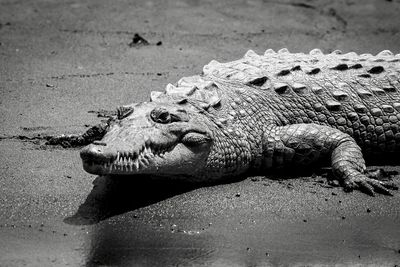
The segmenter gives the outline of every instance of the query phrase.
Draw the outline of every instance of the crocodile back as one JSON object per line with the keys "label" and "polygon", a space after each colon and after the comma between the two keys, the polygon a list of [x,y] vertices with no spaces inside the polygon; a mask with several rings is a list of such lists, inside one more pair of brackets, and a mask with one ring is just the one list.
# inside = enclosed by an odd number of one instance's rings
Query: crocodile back
{"label": "crocodile back", "polygon": [[362,148],[367,151],[400,151],[400,55],[394,55],[389,51],[383,51],[375,56],[368,54],[357,55],[356,53],[341,54],[337,51],[330,54],[324,54],[319,50],[315,49],[308,54],[299,53],[293,54],[284,49],[277,52],[268,49],[262,57],[249,50],[241,60],[225,63],[212,62],[204,67],[204,75],[213,77],[255,89],[259,100],[269,105],[277,119],[277,123],[281,125],[300,123],[316,123],[331,126],[351,135]]}
{"label": "crocodile back", "polygon": [[[389,51],[385,50],[376,55],[351,53],[343,54],[338,50],[324,55],[318,48],[306,53],[290,53],[286,48],[276,52],[270,49],[262,56],[250,50],[240,59],[222,64],[214,60],[205,66],[201,75],[182,78],[175,84],[167,85],[165,92],[152,92],[151,101],[158,101],[165,98],[181,100],[190,99],[197,101],[205,109],[217,117],[231,129],[246,132],[251,128],[255,129],[261,125],[272,122],[277,125],[284,125],[302,123],[314,123],[331,126],[351,135],[366,152],[400,151],[400,54],[394,55]],[[222,104],[223,108],[208,109]],[[241,113],[245,118],[239,119]]]}

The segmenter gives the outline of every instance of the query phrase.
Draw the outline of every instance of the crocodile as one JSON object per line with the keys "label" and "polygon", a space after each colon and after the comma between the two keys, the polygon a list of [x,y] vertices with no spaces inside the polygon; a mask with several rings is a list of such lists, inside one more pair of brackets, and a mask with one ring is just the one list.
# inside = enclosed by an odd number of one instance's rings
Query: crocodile
{"label": "crocodile", "polygon": [[84,170],[92,174],[103,175],[148,175],[161,178],[182,179],[187,181],[216,183],[235,177],[242,177],[249,173],[266,174],[270,171],[304,168],[322,162],[330,162],[332,172],[345,191],[359,190],[370,195],[377,193],[389,195],[398,187],[393,181],[371,178],[366,175],[365,157],[395,156],[400,154],[400,55],[385,50],[375,55],[351,52],[344,54],[338,50],[324,54],[319,48],[306,53],[291,53],[285,48],[276,52],[269,48],[262,56],[250,50],[240,59],[222,64],[214,60],[205,65],[201,74],[182,78],[175,84],[168,84],[164,92],[156,91],[151,92],[149,102],[134,103],[118,108],[117,114],[101,127],[102,131],[95,131],[98,135],[90,139],[92,143],[83,148],[80,153]]}

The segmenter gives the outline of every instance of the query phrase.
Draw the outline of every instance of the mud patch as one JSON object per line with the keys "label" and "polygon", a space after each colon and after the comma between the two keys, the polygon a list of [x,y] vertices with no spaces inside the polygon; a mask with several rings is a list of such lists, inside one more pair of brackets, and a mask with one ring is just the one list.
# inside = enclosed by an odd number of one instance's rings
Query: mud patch
{"label": "mud patch", "polygon": [[112,118],[116,116],[117,116],[117,111],[113,111],[102,109],[98,110],[92,110],[88,111],[88,113],[92,113],[97,115],[97,117],[106,118]]}
{"label": "mud patch", "polygon": [[38,126],[34,127],[21,127],[21,129],[28,132],[32,132],[39,131],[48,130],[52,128],[53,127],[45,126]]}
{"label": "mud patch", "polygon": [[84,134],[80,135],[69,135],[53,136],[47,137],[46,145],[56,146],[60,146],[64,148],[70,148],[81,147],[89,144],[97,140],[101,140],[107,131],[109,127],[109,123],[105,122],[94,126],[88,129]]}
{"label": "mud patch", "polygon": [[79,148],[89,144],[97,140],[101,140],[107,131],[109,127],[109,122],[107,121],[91,127],[83,134],[71,134],[52,136],[54,135],[38,134],[30,136],[25,135],[7,136],[0,136],[0,141],[5,140],[16,140],[25,142],[29,142],[33,144],[38,146],[40,149],[44,149],[52,147],[73,148]]}

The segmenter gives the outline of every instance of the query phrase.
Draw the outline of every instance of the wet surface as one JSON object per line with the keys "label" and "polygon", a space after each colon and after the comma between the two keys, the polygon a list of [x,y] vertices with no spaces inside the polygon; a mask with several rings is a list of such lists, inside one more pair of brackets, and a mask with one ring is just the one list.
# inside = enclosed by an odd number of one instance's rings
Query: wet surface
{"label": "wet surface", "polygon": [[[399,54],[400,1],[228,1],[208,2],[186,1],[99,1],[7,1],[0,1],[0,207],[0,266],[7,266],[172,266],[205,266],[344,265],[381,265],[392,266],[400,264],[400,193],[395,191],[393,197],[383,196],[370,197],[358,192],[346,193],[322,177],[299,174],[297,179],[279,179],[285,176],[253,177],[232,183],[202,187],[166,181],[128,180],[92,176],[83,171],[78,149],[42,146],[46,136],[81,133],[100,122],[96,115],[133,102],[148,101],[151,90],[162,90],[168,82],[174,83],[182,77],[200,73],[203,66],[213,59],[221,62],[242,57],[249,48],[261,54],[268,48],[277,50],[284,47],[296,52],[306,52],[317,47],[326,52],[339,49],[345,52],[374,53],[387,49]],[[136,34],[147,40],[152,45],[129,47]],[[400,171],[399,167],[385,166],[385,170]],[[399,175],[392,177],[400,185]]]}
{"label": "wet surface", "polygon": [[[194,189],[183,186],[173,188],[167,184],[139,182],[141,193],[132,193],[135,183],[118,181],[99,176],[96,187],[74,217],[67,219],[68,223],[95,223],[94,217],[99,219],[97,212],[103,215],[121,213],[119,216],[103,216],[92,230],[90,237],[91,247],[88,257],[88,265],[104,264],[109,265],[128,265],[133,264],[155,266],[183,264],[242,266],[313,264],[366,264],[395,265],[400,259],[399,247],[400,243],[399,213],[397,207],[390,209],[386,206],[389,201],[398,203],[400,199],[371,198],[360,193],[345,194],[338,188],[327,188],[315,180],[305,178],[299,181],[271,181],[261,177],[250,179],[237,183]],[[123,205],[129,190],[131,193],[131,206]],[[126,211],[115,210],[115,204],[119,199]],[[170,194],[175,196],[164,200]],[[97,198],[93,200],[95,190]],[[100,190],[105,185],[106,190]],[[84,218],[93,220],[78,220]]]}
{"label": "wet surface", "polygon": [[[313,218],[312,222],[281,220],[266,223],[264,218],[253,218],[253,222],[216,222],[211,226],[206,226],[205,230],[201,227],[208,224],[197,223],[193,226],[178,226],[187,229],[179,229],[174,231],[174,224],[169,231],[161,231],[156,227],[149,227],[147,223],[130,222],[127,218],[122,222],[99,225],[92,236],[92,245],[89,260],[90,264],[121,265],[137,264],[142,265],[157,266],[183,264],[242,266],[285,265],[332,264],[338,263],[345,264],[363,264],[394,265],[399,262],[398,240],[395,236],[399,236],[398,222],[390,218],[367,218],[361,216],[346,219]],[[142,230],[148,234],[143,237]],[[381,230],[371,232],[373,228]],[[127,231],[133,234],[126,235]]]}

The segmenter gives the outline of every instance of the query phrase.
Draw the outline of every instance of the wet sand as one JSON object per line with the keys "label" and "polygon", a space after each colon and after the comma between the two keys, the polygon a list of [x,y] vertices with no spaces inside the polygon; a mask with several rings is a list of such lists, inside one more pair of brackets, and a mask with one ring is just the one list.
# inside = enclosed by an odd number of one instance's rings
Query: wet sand
{"label": "wet sand", "polygon": [[[358,192],[345,194],[340,188],[329,186],[323,179],[304,176],[288,180],[270,176],[249,178],[233,183],[197,188],[190,185],[171,183],[167,181],[150,182],[143,177],[132,180],[93,176],[83,172],[78,150],[44,146],[42,136],[81,132],[100,121],[91,111],[115,109],[119,105],[148,100],[150,90],[162,90],[168,82],[174,83],[181,77],[200,73],[203,66],[213,59],[223,62],[239,58],[250,48],[260,54],[268,48],[278,49],[286,47],[295,52],[305,52],[317,47],[327,52],[337,49],[347,52],[374,53],[387,49],[399,54],[400,1],[343,1],[332,4],[328,1],[221,1],[217,3],[192,1],[143,1],[132,3],[128,1],[64,1],[0,1],[0,169],[0,266],[203,266],[381,265],[392,266],[400,264],[400,193],[396,191],[393,197],[382,196],[370,197]],[[128,46],[136,32],[150,42],[149,46],[132,47]],[[384,168],[400,171],[399,166]],[[399,175],[394,180],[400,184]]]}

